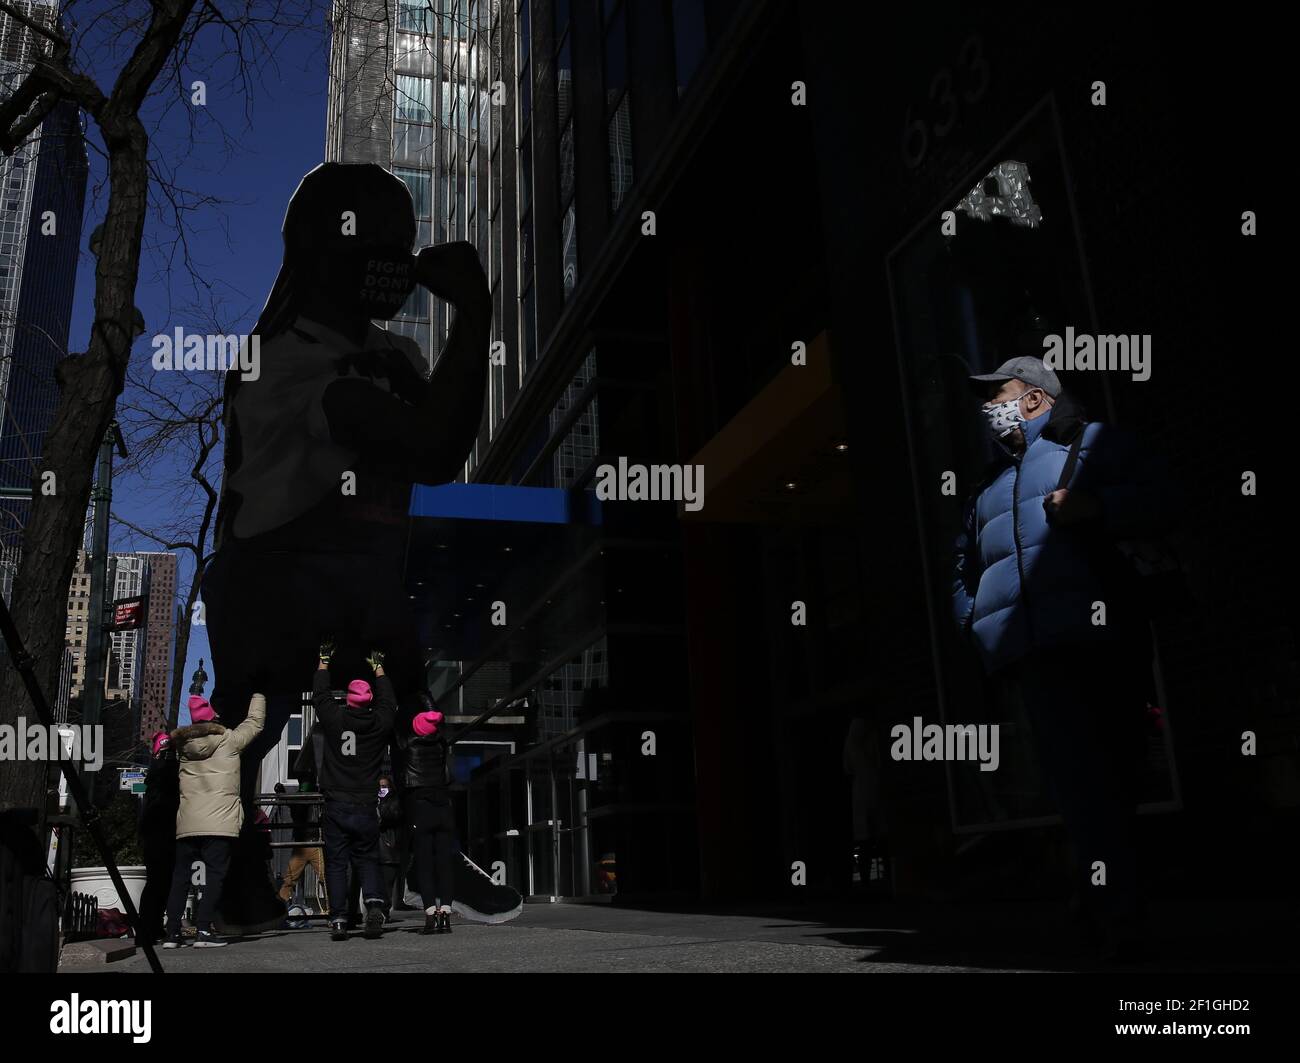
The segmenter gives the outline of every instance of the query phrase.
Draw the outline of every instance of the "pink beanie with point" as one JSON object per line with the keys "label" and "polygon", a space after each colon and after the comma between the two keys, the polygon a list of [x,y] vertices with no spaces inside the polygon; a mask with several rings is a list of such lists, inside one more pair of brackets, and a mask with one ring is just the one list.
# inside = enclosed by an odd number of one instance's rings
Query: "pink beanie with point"
{"label": "pink beanie with point", "polygon": [[200,695],[194,694],[189,697],[188,705],[192,723],[200,723],[212,721],[216,715],[215,711],[207,700]]}
{"label": "pink beanie with point", "polygon": [[429,736],[435,734],[444,717],[440,711],[433,710],[417,714],[413,719],[412,726],[415,734],[422,737]]}
{"label": "pink beanie with point", "polygon": [[165,731],[159,731],[153,736],[152,743],[152,755],[155,757],[159,756],[160,752],[169,747],[170,743],[170,735]]}
{"label": "pink beanie with point", "polygon": [[370,685],[366,680],[356,679],[349,683],[346,697],[346,701],[349,706],[355,708],[362,708],[370,704],[374,695]]}

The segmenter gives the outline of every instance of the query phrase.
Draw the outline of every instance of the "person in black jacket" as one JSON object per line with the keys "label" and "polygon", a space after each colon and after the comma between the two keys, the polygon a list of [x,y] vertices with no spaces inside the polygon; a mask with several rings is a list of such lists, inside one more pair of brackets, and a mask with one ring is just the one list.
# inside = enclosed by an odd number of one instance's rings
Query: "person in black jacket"
{"label": "person in black jacket", "polygon": [[325,739],[319,786],[326,802],[322,822],[328,895],[335,899],[331,919],[332,940],[347,940],[346,906],[337,899],[348,897],[347,882],[349,864],[359,873],[366,907],[364,937],[381,937],[384,920],[384,885],[379,863],[379,820],[375,799],[383,761],[391,738],[397,705],[391,683],[384,673],[382,652],[373,649],[368,661],[376,677],[374,689],[365,680],[355,679],[349,683],[346,700],[335,697],[330,688],[329,662],[335,649],[331,641],[321,646],[319,665],[314,680],[314,708]]}
{"label": "person in black jacket", "polygon": [[141,898],[137,944],[146,938],[152,943],[164,937],[163,918],[172,879],[176,848],[176,819],[180,801],[179,778],[179,763],[172,748],[169,733],[159,731],[152,740],[152,757],[146,776],[139,831],[146,872],[146,881]]}
{"label": "person in black jacket", "polygon": [[405,846],[401,843],[405,827],[405,816],[401,799],[390,778],[386,776],[380,779],[378,810],[380,821],[380,863],[385,885],[385,912],[389,911],[393,903],[394,891],[403,859]]}
{"label": "person in black jacket", "polygon": [[444,714],[430,707],[414,716],[409,726],[399,728],[396,738],[396,752],[400,767],[398,775],[403,787],[406,818],[410,826],[417,882],[427,916],[422,933],[450,933],[450,918],[457,853],[454,818],[450,795],[451,770],[449,745],[440,733]]}

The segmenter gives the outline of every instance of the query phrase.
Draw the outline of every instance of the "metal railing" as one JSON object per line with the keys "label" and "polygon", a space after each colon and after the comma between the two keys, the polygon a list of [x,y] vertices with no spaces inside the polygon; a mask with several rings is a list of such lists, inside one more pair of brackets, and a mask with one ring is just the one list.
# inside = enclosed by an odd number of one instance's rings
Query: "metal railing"
{"label": "metal railing", "polygon": [[[321,832],[321,817],[325,803],[323,795],[316,793],[306,793],[282,794],[270,793],[257,795],[253,803],[258,806],[277,809],[307,806],[314,809],[314,816],[307,823],[273,822],[269,814],[267,823],[260,825],[260,829],[269,831],[295,831],[295,836],[288,840],[271,840],[267,843],[272,849],[307,850],[325,848]],[[321,909],[322,894],[326,884],[318,879],[314,907],[312,913],[291,916],[293,920],[325,919],[329,917]],[[303,886],[304,900],[310,896],[305,884],[307,874],[315,875],[315,868],[309,863],[303,871]],[[301,838],[296,834],[300,831],[315,837]],[[326,896],[330,908],[333,912],[333,902]]]}
{"label": "metal railing", "polygon": [[62,921],[63,942],[83,941],[94,938],[97,934],[98,922],[98,897],[68,890],[66,897]]}

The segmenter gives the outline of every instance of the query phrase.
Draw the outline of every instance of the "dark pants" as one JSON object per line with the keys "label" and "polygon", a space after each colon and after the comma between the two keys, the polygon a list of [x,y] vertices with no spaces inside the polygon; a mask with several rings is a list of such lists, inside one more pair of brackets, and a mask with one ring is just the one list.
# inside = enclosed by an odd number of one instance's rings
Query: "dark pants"
{"label": "dark pants", "polygon": [[[321,829],[325,852],[327,891],[331,899],[348,897],[348,868],[353,867],[359,875],[365,902],[384,903],[384,882],[379,863],[379,826],[378,811],[374,804],[357,804],[326,799]],[[331,912],[342,918],[344,906],[335,902]]]}
{"label": "dark pants", "polygon": [[407,821],[413,830],[411,838],[418,891],[426,908],[438,904],[450,906],[454,899],[454,878],[457,856],[454,814],[449,797],[437,791],[414,790],[407,793],[404,800]]}
{"label": "dark pants", "polygon": [[[1125,653],[1099,654],[1097,650],[1072,647],[1039,652],[1017,664],[1008,677],[1018,685],[1035,736],[1044,780],[1062,816],[1077,864],[1071,884],[1073,891],[1104,924],[1132,921],[1137,915],[1139,891],[1136,831],[1136,811],[1145,746],[1146,676],[1142,660]],[[1105,885],[1094,884],[1099,860],[1105,867]]]}
{"label": "dark pants", "polygon": [[160,837],[146,837],[143,841],[143,854],[146,873],[146,882],[142,893],[139,912],[141,932],[138,936],[155,940],[164,934],[163,919],[167,906],[176,863],[176,844],[173,818],[170,832]]}
{"label": "dark pants", "polygon": [[225,878],[228,870],[233,839],[227,837],[197,836],[178,839],[176,845],[176,856],[167,908],[167,932],[171,937],[180,934],[185,904],[190,888],[194,862],[201,861],[204,866],[204,883],[195,918],[195,924],[200,929],[211,929],[213,916],[219,903]]}
{"label": "dark pants", "polygon": [[[390,912],[393,906],[394,889],[398,876],[400,865],[393,863],[380,863],[380,869],[384,886],[383,908],[386,914]],[[353,874],[348,912],[349,918],[359,915],[361,910],[362,882],[359,876]]]}

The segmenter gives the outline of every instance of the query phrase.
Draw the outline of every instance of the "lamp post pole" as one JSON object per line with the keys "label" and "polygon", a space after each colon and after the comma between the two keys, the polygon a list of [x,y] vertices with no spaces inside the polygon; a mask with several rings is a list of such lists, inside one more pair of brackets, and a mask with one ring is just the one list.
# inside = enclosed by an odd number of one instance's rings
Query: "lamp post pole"
{"label": "lamp post pole", "polygon": [[82,723],[92,727],[100,723],[104,693],[105,637],[108,624],[107,609],[107,568],[109,536],[109,511],[112,497],[113,451],[115,447],[124,459],[128,455],[117,421],[112,421],[100,445],[98,476],[91,496],[94,507],[91,550],[90,598],[88,608],[87,636]]}

